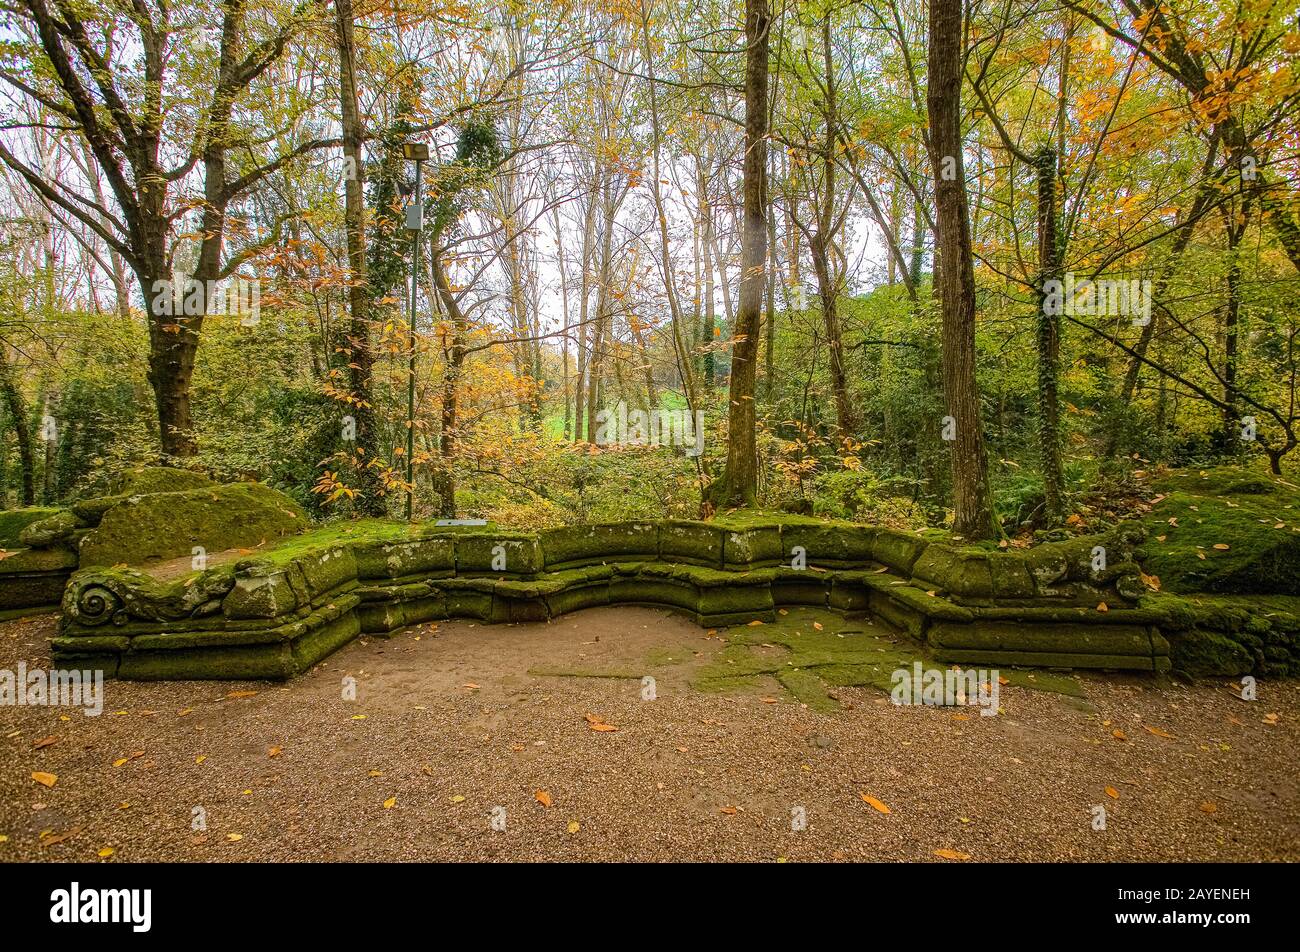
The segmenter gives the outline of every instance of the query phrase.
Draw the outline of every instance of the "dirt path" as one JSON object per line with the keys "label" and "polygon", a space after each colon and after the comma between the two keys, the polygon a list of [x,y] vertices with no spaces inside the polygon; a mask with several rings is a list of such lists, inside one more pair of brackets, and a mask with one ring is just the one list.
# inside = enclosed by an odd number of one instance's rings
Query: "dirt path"
{"label": "dirt path", "polygon": [[[0,706],[0,861],[39,860],[135,860],[934,860],[938,849],[980,860],[1300,860],[1300,683],[1263,682],[1257,703],[1237,700],[1220,684],[1158,686],[1143,678],[1083,678],[1079,698],[1006,684],[998,718],[947,708],[896,707],[876,687],[829,688],[838,711],[805,705],[764,674],[726,694],[692,689],[744,651],[781,658],[788,648],[748,631],[751,647],[728,646],[742,631],[708,633],[677,617],[649,609],[592,609],[548,625],[484,626],[454,621],[354,643],[289,685],[248,682],[109,683],[102,716],[49,707]],[[48,666],[49,616],[0,624],[0,669]],[[795,611],[791,624],[821,624],[828,637],[857,637],[863,625]],[[642,673],[655,677],[655,700],[643,700]],[[36,771],[58,775],[50,789],[30,779]],[[344,678],[356,678],[356,701],[344,700]],[[1093,830],[1096,806],[1106,808],[1106,830]],[[595,730],[587,715],[618,730]]]}

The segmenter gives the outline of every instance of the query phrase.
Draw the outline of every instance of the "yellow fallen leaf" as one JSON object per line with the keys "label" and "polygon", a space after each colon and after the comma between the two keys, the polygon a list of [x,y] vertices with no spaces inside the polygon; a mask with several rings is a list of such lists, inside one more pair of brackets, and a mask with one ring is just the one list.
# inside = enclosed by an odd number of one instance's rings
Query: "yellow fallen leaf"
{"label": "yellow fallen leaf", "polygon": [[48,788],[52,788],[55,784],[58,778],[55,774],[44,772],[32,772],[31,779]]}
{"label": "yellow fallen leaf", "polygon": [[371,769],[373,770],[368,771],[368,776],[373,778],[376,777],[382,777],[383,773],[382,771]]}
{"label": "yellow fallen leaf", "polygon": [[548,791],[544,790],[537,790],[534,795],[535,799],[542,805],[547,808],[550,808],[552,804],[552,799]]}
{"label": "yellow fallen leaf", "polygon": [[1230,549],[1230,545],[1223,543],[1217,543],[1212,547],[1217,550],[1225,551]]}
{"label": "yellow fallen leaf", "polygon": [[1275,725],[1279,723],[1279,714],[1272,712],[1267,714],[1262,718],[1262,722],[1271,725]]}
{"label": "yellow fallen leaf", "polygon": [[568,824],[567,829],[569,834],[576,834],[581,828],[580,823],[575,820],[571,820]]}
{"label": "yellow fallen leaf", "polygon": [[228,841],[235,842],[242,840],[243,835],[238,833],[229,833],[226,838]]}
{"label": "yellow fallen leaf", "polygon": [[395,805],[397,801],[396,795],[384,800],[383,805],[384,809],[392,809]]}
{"label": "yellow fallen leaf", "polygon": [[1217,812],[1217,804],[1209,801],[1200,803],[1200,810],[1208,814],[1212,814]]}
{"label": "yellow fallen leaf", "polygon": [[198,755],[195,759],[195,763],[200,765],[204,763],[207,758],[207,755]]}
{"label": "yellow fallen leaf", "polygon": [[1109,611],[1108,605],[1104,601],[1097,604],[1097,611],[1105,613]]}
{"label": "yellow fallen leaf", "polygon": [[820,631],[824,630],[824,626],[818,622],[813,622],[813,626],[815,630]]}
{"label": "yellow fallen leaf", "polygon": [[366,719],[367,715],[363,714],[356,714],[351,717],[352,720],[357,720]]}
{"label": "yellow fallen leaf", "polygon": [[271,746],[268,751],[268,755],[273,758],[279,756],[282,752],[282,746]]}
{"label": "yellow fallen leaf", "polygon": [[1116,788],[1109,786],[1104,788],[1106,794],[1113,799],[1118,799],[1120,795],[1118,790]]}
{"label": "yellow fallen leaf", "polygon": [[890,814],[891,810],[887,805],[878,799],[865,793],[860,793],[861,799],[882,814]]}
{"label": "yellow fallen leaf", "polygon": [[119,758],[113,762],[113,767],[120,767],[124,765],[128,762],[128,758]]}
{"label": "yellow fallen leaf", "polygon": [[761,620],[756,619],[750,622],[748,626],[751,627],[760,626],[764,624]]}
{"label": "yellow fallen leaf", "polygon": [[114,853],[114,849],[110,847],[105,847],[97,851],[97,856],[101,858],[106,858],[112,856]]}
{"label": "yellow fallen leaf", "polygon": [[942,848],[934,850],[934,855],[947,859],[954,860],[967,860],[971,858],[969,854],[946,848]]}

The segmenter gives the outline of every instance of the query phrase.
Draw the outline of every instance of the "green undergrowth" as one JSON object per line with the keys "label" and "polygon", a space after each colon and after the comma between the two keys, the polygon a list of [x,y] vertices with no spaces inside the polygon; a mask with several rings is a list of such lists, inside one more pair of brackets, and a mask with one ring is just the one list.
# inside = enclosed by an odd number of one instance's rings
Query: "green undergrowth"
{"label": "green undergrowth", "polygon": [[[935,666],[925,657],[922,646],[867,619],[847,619],[827,610],[811,608],[790,608],[773,623],[727,629],[724,636],[728,644],[711,662],[701,667],[692,679],[692,686],[705,693],[761,689],[765,679],[774,678],[789,696],[817,711],[834,711],[841,705],[833,695],[836,687],[874,687],[887,693],[893,688],[893,672],[921,661],[927,668]],[[1010,684],[1082,697],[1082,688],[1073,677],[1048,672],[1007,670],[1000,673]]]}

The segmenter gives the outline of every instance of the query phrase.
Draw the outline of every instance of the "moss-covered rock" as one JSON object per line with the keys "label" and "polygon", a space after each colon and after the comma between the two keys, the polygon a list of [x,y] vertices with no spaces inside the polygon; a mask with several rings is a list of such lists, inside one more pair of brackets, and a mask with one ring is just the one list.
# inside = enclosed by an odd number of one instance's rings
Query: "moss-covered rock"
{"label": "moss-covered rock", "polygon": [[84,537],[79,548],[82,567],[123,565],[138,565],[190,555],[196,546],[212,554],[226,549],[258,546],[303,531],[309,524],[305,513],[295,501],[262,483],[237,483],[210,488],[132,496],[105,512],[99,526]]}
{"label": "moss-covered rock", "polygon": [[1146,573],[1159,577],[1165,590],[1181,593],[1202,592],[1218,593],[1300,595],[1300,491],[1285,479],[1232,467],[1168,476],[1157,485],[1166,493],[1145,521],[1151,534],[1136,554]]}
{"label": "moss-covered rock", "polygon": [[20,533],[29,525],[57,515],[61,510],[56,507],[28,507],[11,510],[0,510],[0,549],[12,549],[26,546],[19,539]]}
{"label": "moss-covered rock", "polygon": [[172,467],[140,465],[124,470],[113,481],[111,495],[126,496],[165,492],[178,492],[213,487],[218,485],[204,474]]}
{"label": "moss-covered rock", "polygon": [[70,510],[60,510],[49,517],[30,523],[19,532],[19,541],[22,545],[34,548],[52,548],[58,546],[70,545],[80,529],[85,528],[85,524]]}

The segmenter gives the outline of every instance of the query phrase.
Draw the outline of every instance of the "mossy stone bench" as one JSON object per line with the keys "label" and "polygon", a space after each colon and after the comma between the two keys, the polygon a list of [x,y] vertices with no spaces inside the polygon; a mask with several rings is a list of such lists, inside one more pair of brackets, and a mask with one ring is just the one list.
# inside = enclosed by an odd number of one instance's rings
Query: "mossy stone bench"
{"label": "mossy stone bench", "polygon": [[[371,520],[325,527],[289,537],[245,559],[165,580],[137,567],[86,568],[73,575],[63,596],[63,618],[52,648],[59,663],[101,667],[109,674],[127,678],[285,678],[297,675],[360,633],[382,634],[427,621],[467,616],[487,623],[537,622],[598,605],[635,605],[670,609],[710,628],[771,620],[782,606],[814,605],[849,614],[874,614],[927,645],[940,661],[1162,670],[1169,666],[1169,645],[1157,630],[1157,613],[1143,612],[1121,592],[1133,539],[1119,534],[1106,540],[1122,568],[1097,571],[1088,556],[1097,540],[1083,540],[1017,553],[962,549],[891,529],[794,517],[745,517],[741,519],[643,521],[579,526],[525,533],[488,527],[443,527]],[[1095,610],[1102,597],[1115,605],[1108,613]]]}

